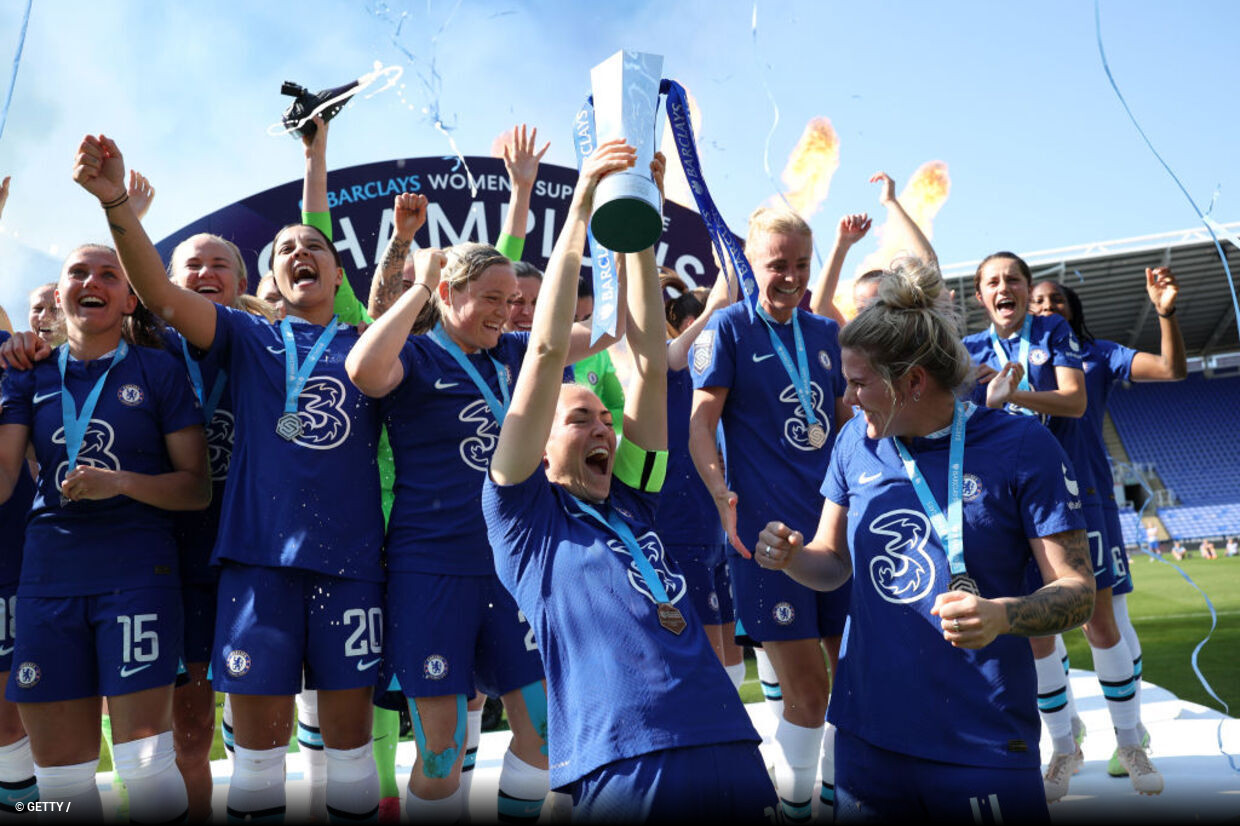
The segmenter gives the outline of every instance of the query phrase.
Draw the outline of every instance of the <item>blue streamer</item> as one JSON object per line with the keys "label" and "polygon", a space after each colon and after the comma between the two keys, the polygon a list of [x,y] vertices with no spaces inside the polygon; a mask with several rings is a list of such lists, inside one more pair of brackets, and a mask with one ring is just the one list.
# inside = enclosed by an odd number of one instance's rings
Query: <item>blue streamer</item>
{"label": "blue streamer", "polygon": [[1231,270],[1220,242],[1213,228],[1182,182],[1155,148],[1135,117],[1118,87],[1110,69],[1105,52],[1102,39],[1100,16],[1100,0],[1095,0],[1095,18],[1097,43],[1104,71],[1111,86],[1132,123],[1149,149],[1178,187],[1208,231],[1213,242],[1227,277],[1237,324],[1238,333],[1240,333],[1240,299],[1238,299]]}
{"label": "blue streamer", "polygon": [[27,0],[19,35],[19,40],[13,62],[10,80],[3,106],[0,110],[0,136],[2,136],[15,87],[32,7],[33,0]]}
{"label": "blue streamer", "polygon": [[[1205,637],[1195,646],[1190,659],[1193,672],[1208,695],[1222,706],[1226,715],[1230,716],[1230,706],[1213,689],[1201,670],[1199,664],[1199,653],[1210,640],[1217,627],[1217,612],[1212,601],[1203,589],[1178,565],[1150,551],[1138,542],[1138,550],[1150,558],[1175,569],[1186,582],[1201,595],[1207,606],[1211,620],[1211,628]],[[1114,461],[1116,468],[1126,469],[1139,481],[1147,496],[1138,517],[1143,519],[1154,498],[1153,492],[1142,474],[1138,473],[1131,466]],[[1226,718],[1220,719],[1216,732],[1216,736],[1219,752],[1225,757],[1234,772],[1240,773],[1240,766],[1235,755],[1229,754],[1223,746],[1222,729]]]}

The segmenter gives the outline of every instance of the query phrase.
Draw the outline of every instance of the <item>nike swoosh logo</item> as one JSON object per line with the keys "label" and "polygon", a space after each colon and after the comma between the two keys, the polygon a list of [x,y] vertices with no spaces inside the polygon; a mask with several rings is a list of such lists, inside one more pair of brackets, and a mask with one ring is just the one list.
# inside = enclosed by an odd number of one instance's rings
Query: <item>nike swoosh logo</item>
{"label": "nike swoosh logo", "polygon": [[755,353],[752,357],[753,363],[758,363],[774,356],[774,353],[770,353],[763,355],[759,355]]}
{"label": "nike swoosh logo", "polygon": [[434,384],[434,387],[438,390],[442,390],[457,386],[458,383],[454,382],[445,382],[441,379],[437,379]]}
{"label": "nike swoosh logo", "polygon": [[126,678],[151,667],[151,663],[146,664],[134,667],[122,666],[120,670],[120,675],[122,678]]}
{"label": "nike swoosh logo", "polygon": [[38,788],[36,787],[27,791],[20,795],[13,796],[7,801],[10,805],[38,798]]}
{"label": "nike swoosh logo", "polygon": [[0,657],[7,656],[11,654],[14,650],[13,644],[8,646],[0,646]]}
{"label": "nike swoosh logo", "polygon": [[864,473],[859,476],[858,481],[861,484],[867,484],[881,477],[882,473],[880,471],[872,474],[866,474]]}
{"label": "nike swoosh logo", "polygon": [[60,394],[60,390],[56,390],[54,391],[34,396],[32,400],[32,405],[36,405],[45,400]]}
{"label": "nike swoosh logo", "polygon": [[380,662],[380,659],[375,659],[368,662],[359,661],[357,664],[357,671],[364,671],[368,670]]}

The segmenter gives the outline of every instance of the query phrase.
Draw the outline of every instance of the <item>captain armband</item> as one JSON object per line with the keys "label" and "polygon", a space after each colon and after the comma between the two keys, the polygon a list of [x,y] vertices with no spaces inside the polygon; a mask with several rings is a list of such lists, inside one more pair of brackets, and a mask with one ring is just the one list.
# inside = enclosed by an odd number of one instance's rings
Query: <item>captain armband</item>
{"label": "captain armband", "polygon": [[667,450],[649,451],[623,438],[618,443],[613,473],[615,477],[633,489],[649,493],[658,493],[664,484],[667,468],[668,454]]}

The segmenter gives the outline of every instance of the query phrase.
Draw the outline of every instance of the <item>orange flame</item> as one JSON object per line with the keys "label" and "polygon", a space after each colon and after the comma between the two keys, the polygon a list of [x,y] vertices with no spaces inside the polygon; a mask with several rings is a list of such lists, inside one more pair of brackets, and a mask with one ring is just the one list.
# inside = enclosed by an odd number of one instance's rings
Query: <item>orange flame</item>
{"label": "orange flame", "polygon": [[808,122],[800,139],[790,154],[781,177],[788,190],[786,197],[789,204],[803,217],[807,219],[817,211],[828,196],[831,179],[840,165],[839,140],[829,120],[824,117],[815,117]]}
{"label": "orange flame", "polygon": [[[920,165],[898,197],[900,204],[929,240],[933,240],[933,220],[948,198],[950,191],[950,180],[947,164],[942,161],[930,161]],[[879,243],[879,248],[865,258],[856,270],[857,274],[873,269],[886,268],[895,257],[909,250],[910,240],[892,230],[886,222],[875,230]],[[846,285],[841,283],[841,292]],[[847,286],[851,291],[851,281]]]}
{"label": "orange flame", "polygon": [[[670,126],[664,122],[660,150],[666,158],[666,168],[664,178],[664,189],[666,198],[681,205],[696,210],[696,202],[683,170]],[[687,104],[689,109],[689,118],[700,156],[702,149],[702,116],[697,100],[686,86],[685,91]]]}

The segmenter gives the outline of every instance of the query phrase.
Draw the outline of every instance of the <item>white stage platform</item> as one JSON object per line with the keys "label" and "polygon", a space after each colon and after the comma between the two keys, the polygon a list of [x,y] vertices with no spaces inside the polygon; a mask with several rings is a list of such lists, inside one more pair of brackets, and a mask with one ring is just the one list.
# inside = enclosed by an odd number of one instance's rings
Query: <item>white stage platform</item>
{"label": "white stage platform", "polygon": [[[1151,758],[1165,778],[1165,790],[1160,796],[1142,796],[1134,792],[1128,779],[1107,776],[1106,766],[1116,744],[1099,686],[1093,672],[1073,669],[1070,676],[1079,712],[1089,731],[1083,747],[1086,763],[1072,782],[1069,795],[1050,807],[1052,822],[1063,823],[1213,823],[1240,821],[1240,774],[1233,770],[1219,748],[1220,721],[1223,748],[1240,764],[1240,721],[1208,708],[1181,700],[1157,685],[1145,682],[1142,692],[1142,718],[1151,735]],[[495,823],[498,776],[509,737],[508,731],[482,734],[471,798],[471,816],[475,823]],[[308,792],[300,753],[288,754],[288,823],[308,821]],[[230,764],[222,760],[211,764],[216,783],[213,809],[216,822],[224,823]],[[416,756],[413,742],[400,743],[397,756],[397,778],[404,788]],[[774,721],[761,703],[746,707],[761,733],[773,731]],[[106,813],[116,811],[110,776],[101,774],[98,779]],[[542,821],[560,820],[545,806]],[[1049,739],[1043,731],[1042,754],[1049,754]]]}

